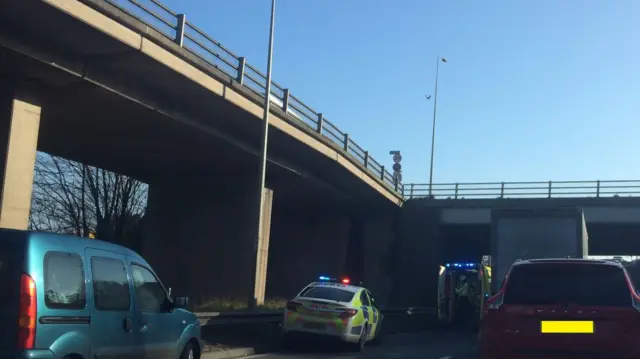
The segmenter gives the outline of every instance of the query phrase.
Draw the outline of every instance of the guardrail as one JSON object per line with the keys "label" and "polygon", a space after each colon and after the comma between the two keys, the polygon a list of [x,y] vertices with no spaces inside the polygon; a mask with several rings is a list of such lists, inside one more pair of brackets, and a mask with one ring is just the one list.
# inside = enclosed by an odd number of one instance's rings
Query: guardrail
{"label": "guardrail", "polygon": [[[247,62],[246,58],[235,54],[194,24],[188,21],[185,14],[176,13],[165,5],[156,0],[101,0],[131,16],[197,57],[227,75],[229,81],[234,81],[250,90],[263,99],[266,91],[266,75]],[[289,89],[272,81],[270,98],[272,103],[281,108],[283,112],[289,115],[289,121],[301,124],[303,128],[320,135],[333,143],[347,155],[360,163],[371,173],[397,192],[401,192],[401,185],[395,182],[393,176],[385,167],[370,156],[368,152],[351,139],[349,134],[341,131],[336,125],[326,119],[322,113],[315,110],[293,95]]]}
{"label": "guardrail", "polygon": [[[237,324],[250,323],[277,323],[282,321],[284,312],[280,310],[270,311],[244,312],[232,313],[234,312],[201,312],[196,314],[199,319],[202,326]],[[381,310],[383,314],[392,316],[399,315],[436,315],[436,308],[430,308],[410,307],[408,308],[389,308]]]}
{"label": "guardrail", "polygon": [[[456,183],[432,184],[431,191],[431,198],[436,199],[494,198],[537,198],[580,197],[601,197],[634,196],[640,195],[640,180],[614,180],[604,181],[596,180],[594,181],[558,181],[536,182],[510,182],[476,183]],[[419,184],[411,183],[402,185],[404,199],[421,198],[429,198],[429,184]]]}

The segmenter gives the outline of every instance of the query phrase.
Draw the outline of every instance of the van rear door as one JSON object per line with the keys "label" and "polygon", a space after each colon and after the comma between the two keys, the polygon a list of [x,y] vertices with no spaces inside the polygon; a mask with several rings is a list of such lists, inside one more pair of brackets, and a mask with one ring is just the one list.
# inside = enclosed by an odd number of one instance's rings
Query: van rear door
{"label": "van rear door", "polygon": [[8,355],[16,349],[17,344],[18,310],[20,287],[20,277],[23,265],[24,251],[25,242],[23,238],[14,238],[16,232],[10,231],[0,231],[0,339],[0,358],[4,355]]}

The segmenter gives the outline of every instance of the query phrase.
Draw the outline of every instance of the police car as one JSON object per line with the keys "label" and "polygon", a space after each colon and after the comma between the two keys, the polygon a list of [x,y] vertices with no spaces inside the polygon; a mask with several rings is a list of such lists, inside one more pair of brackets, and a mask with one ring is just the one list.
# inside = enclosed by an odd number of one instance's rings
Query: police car
{"label": "police car", "polygon": [[373,298],[368,290],[360,285],[353,285],[348,277],[338,279],[321,276],[317,282],[310,283],[294,298],[287,303],[282,327],[285,337],[286,344],[291,344],[295,337],[301,334],[314,336],[334,337],[350,344],[354,350],[361,351],[367,342],[379,342],[383,317]]}

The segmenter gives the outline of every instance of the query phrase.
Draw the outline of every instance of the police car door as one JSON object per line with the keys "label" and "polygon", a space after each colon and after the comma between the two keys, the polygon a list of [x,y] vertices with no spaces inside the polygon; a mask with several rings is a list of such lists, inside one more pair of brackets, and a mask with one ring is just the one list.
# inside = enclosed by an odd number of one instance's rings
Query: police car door
{"label": "police car door", "polygon": [[373,336],[377,335],[380,330],[380,325],[381,327],[383,317],[378,306],[377,306],[373,296],[372,295],[368,290],[365,290],[366,294],[369,298],[369,299],[373,313],[373,319],[372,321],[373,325],[373,329],[372,333],[375,335]]}
{"label": "police car door", "polygon": [[375,334],[374,315],[374,310],[371,305],[369,298],[365,290],[360,291],[360,298],[362,306],[361,308],[364,316],[367,323],[367,334],[368,338],[372,338]]}

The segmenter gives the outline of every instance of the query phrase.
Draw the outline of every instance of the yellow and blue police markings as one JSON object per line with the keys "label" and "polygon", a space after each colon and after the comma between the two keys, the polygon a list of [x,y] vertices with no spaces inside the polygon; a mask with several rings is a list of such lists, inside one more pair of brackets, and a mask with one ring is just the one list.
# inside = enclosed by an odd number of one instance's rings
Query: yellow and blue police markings
{"label": "yellow and blue police markings", "polygon": [[371,337],[375,336],[375,331],[378,319],[378,314],[376,309],[369,306],[364,306],[363,304],[360,308],[363,314],[364,321],[369,324],[368,325],[368,336]]}
{"label": "yellow and blue police markings", "polygon": [[369,306],[365,306],[361,299],[362,295],[367,296],[364,287],[352,285],[347,278],[340,281],[332,280],[327,277],[320,277],[321,281],[309,284],[305,289],[311,287],[332,287],[353,292],[353,299],[347,303],[321,303],[313,302],[313,298],[303,298],[304,290],[289,303],[285,312],[283,331],[320,333],[330,335],[337,335],[350,342],[356,342],[361,336],[365,323],[367,323],[367,339],[375,338],[375,329],[381,318],[376,308]]}

